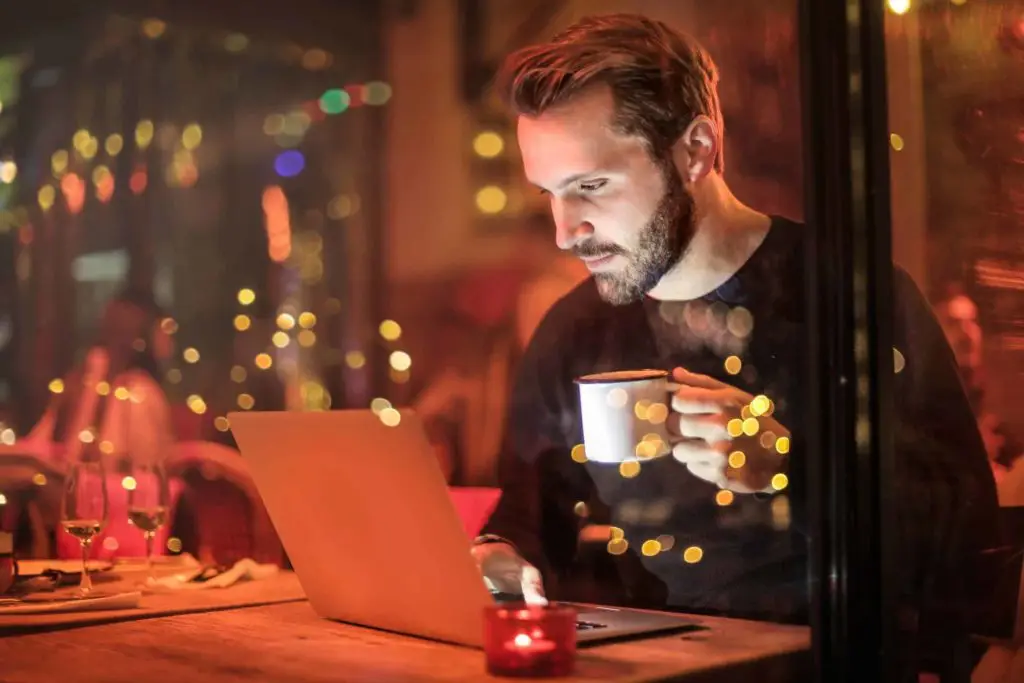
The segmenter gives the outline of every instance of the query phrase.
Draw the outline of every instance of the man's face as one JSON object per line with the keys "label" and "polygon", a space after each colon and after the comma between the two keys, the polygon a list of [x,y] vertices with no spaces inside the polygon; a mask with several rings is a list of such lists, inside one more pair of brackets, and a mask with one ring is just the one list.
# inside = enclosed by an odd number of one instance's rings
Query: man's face
{"label": "man's face", "polygon": [[610,89],[603,85],[586,91],[536,117],[521,116],[518,123],[518,137],[527,178],[549,196],[556,229],[556,244],[580,257],[592,273],[603,299],[618,306],[641,299],[679,261],[689,244],[694,228],[693,198],[683,185],[675,164],[670,160],[655,162],[642,138],[619,134],[613,127],[614,103]]}

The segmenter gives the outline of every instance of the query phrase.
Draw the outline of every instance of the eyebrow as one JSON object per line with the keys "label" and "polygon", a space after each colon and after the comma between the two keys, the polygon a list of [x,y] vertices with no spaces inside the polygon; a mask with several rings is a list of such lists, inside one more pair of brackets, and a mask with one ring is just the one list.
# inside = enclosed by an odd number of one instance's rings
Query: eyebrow
{"label": "eyebrow", "polygon": [[[591,171],[573,174],[560,181],[556,187],[557,190],[561,190],[583,179],[603,173],[600,169]],[[537,183],[531,183],[533,184],[541,189],[547,189]]]}

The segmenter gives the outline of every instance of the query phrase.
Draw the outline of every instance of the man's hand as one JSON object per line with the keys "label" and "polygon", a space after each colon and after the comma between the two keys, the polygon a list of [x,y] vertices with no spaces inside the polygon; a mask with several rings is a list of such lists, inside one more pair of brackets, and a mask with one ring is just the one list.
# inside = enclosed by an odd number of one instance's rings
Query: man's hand
{"label": "man's hand", "polygon": [[500,593],[514,595],[522,595],[526,604],[546,605],[547,601],[545,597],[540,572],[519,555],[513,546],[507,543],[492,542],[473,546],[471,552],[487,587],[493,593]]}
{"label": "man's hand", "polygon": [[737,388],[707,376],[693,373],[677,367],[673,372],[673,380],[680,386],[671,399],[672,410],[666,424],[673,439],[673,456],[682,463],[697,477],[739,493],[751,493],[765,490],[771,485],[773,476],[785,469],[790,432],[771,416],[772,404],[766,397],[755,397]]}

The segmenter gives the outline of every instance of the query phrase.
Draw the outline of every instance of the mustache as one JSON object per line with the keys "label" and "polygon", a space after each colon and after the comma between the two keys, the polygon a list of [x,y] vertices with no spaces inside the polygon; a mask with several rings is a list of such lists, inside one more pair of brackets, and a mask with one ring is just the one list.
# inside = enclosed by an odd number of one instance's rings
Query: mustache
{"label": "mustache", "polygon": [[593,242],[584,242],[574,246],[571,251],[578,258],[600,258],[615,255],[623,255],[627,252],[621,247],[614,244],[604,244]]}

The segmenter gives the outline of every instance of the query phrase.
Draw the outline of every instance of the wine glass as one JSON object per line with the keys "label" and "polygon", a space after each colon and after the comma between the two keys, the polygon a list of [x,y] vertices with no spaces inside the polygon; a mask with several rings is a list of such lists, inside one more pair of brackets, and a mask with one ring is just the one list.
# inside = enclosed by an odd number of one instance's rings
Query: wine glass
{"label": "wine glass", "polygon": [[73,465],[66,480],[61,509],[61,524],[64,531],[79,540],[82,550],[82,573],[77,597],[87,597],[93,588],[88,569],[89,550],[94,537],[104,529],[108,521],[108,499],[106,474],[100,458],[83,460]]}
{"label": "wine glass", "polygon": [[153,567],[153,541],[158,530],[166,524],[169,510],[169,488],[166,473],[162,465],[156,462],[132,462],[130,484],[126,486],[128,490],[128,514],[129,522],[142,531],[146,544],[146,585],[154,584]]}

